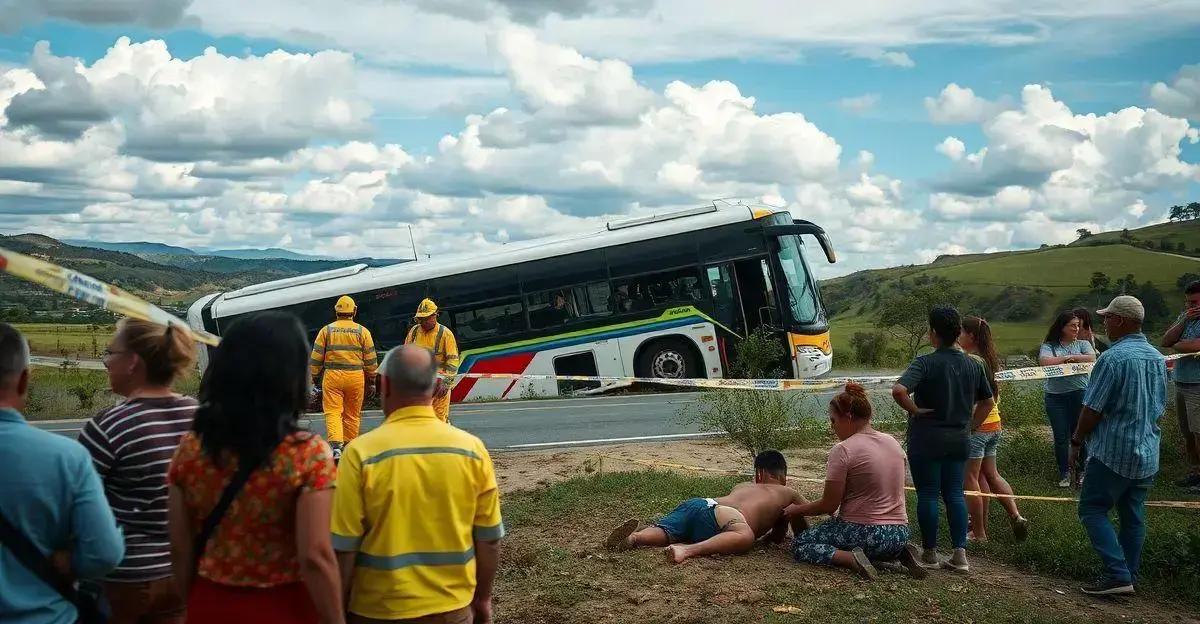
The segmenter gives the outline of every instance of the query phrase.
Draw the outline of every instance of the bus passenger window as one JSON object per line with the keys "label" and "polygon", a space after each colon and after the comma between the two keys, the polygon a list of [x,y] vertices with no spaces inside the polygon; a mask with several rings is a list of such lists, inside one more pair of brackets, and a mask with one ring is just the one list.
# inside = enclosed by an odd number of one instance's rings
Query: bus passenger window
{"label": "bus passenger window", "polygon": [[532,294],[528,296],[528,304],[531,328],[538,329],[562,325],[581,318],[608,314],[609,285],[605,282],[599,282]]}
{"label": "bus passenger window", "polygon": [[617,313],[661,309],[683,305],[692,305],[704,300],[700,277],[696,269],[688,267],[665,272],[613,280],[616,287],[614,303]]}
{"label": "bus passenger window", "polygon": [[517,300],[483,303],[463,310],[453,311],[454,331],[461,340],[467,341],[512,333],[521,332],[525,330],[521,303]]}

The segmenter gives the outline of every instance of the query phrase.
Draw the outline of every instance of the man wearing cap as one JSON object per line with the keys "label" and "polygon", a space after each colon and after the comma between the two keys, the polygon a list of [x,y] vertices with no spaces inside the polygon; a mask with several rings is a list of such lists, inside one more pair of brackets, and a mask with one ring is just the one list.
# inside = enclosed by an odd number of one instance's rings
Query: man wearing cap
{"label": "man wearing cap", "polygon": [[451,377],[457,374],[460,361],[458,348],[454,334],[447,328],[438,322],[439,309],[433,300],[427,298],[420,302],[414,318],[415,322],[410,329],[405,340],[405,344],[413,344],[424,347],[432,351],[438,367],[439,377],[434,394],[433,405],[435,413],[440,420],[449,423],[450,392],[452,385]]}
{"label": "man wearing cap", "polygon": [[[1134,594],[1145,533],[1145,502],[1159,466],[1160,431],[1158,421],[1165,411],[1167,370],[1164,357],[1150,345],[1142,331],[1145,314],[1143,304],[1133,296],[1115,297],[1107,308],[1098,311],[1112,345],[1096,362],[1084,399],[1080,419],[1071,441],[1070,465],[1074,466],[1082,446],[1086,443],[1089,459],[1085,469],[1078,509],[1079,517],[1095,550],[1103,562],[1105,573],[1096,583],[1082,588],[1083,593],[1094,595]],[[1120,520],[1120,532],[1107,516],[1114,507]]]}
{"label": "man wearing cap", "polygon": [[335,460],[339,460],[344,446],[358,436],[364,395],[374,390],[374,381],[378,365],[372,335],[367,329],[353,320],[357,311],[356,303],[350,296],[341,296],[335,305],[336,320],[320,330],[314,343],[310,359],[310,373],[315,384],[323,371],[322,400],[326,424],[326,437],[333,450]]}

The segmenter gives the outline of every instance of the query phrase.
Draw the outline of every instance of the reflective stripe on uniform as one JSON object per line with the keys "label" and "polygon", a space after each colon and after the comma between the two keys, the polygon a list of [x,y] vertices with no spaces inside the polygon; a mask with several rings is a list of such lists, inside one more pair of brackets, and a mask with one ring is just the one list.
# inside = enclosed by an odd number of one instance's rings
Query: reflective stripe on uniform
{"label": "reflective stripe on uniform", "polygon": [[382,556],[359,552],[356,558],[356,564],[362,567],[380,570],[397,570],[417,565],[434,566],[464,565],[474,559],[475,553],[473,547],[463,552],[418,552],[389,556]]}

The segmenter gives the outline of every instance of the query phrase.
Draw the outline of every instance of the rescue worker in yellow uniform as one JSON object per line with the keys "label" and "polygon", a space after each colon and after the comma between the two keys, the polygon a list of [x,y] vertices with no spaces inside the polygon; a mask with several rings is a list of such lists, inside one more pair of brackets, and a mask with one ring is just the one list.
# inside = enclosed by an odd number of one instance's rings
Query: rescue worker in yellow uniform
{"label": "rescue worker in yellow uniform", "polygon": [[340,459],[342,448],[358,436],[364,397],[368,392],[373,393],[378,365],[376,351],[370,331],[353,320],[357,311],[356,303],[350,296],[342,296],[336,301],[335,310],[337,320],[321,329],[316,338],[310,358],[310,371],[314,384],[323,372],[322,399],[326,425],[326,439],[333,449],[335,460]]}
{"label": "rescue worker in yellow uniform", "polygon": [[415,322],[409,331],[404,344],[413,344],[424,347],[432,351],[439,370],[439,377],[435,391],[433,403],[434,410],[439,419],[449,424],[450,392],[453,385],[453,376],[457,374],[460,362],[460,358],[456,340],[451,330],[438,322],[438,308],[431,299],[424,299],[419,305],[414,318]]}

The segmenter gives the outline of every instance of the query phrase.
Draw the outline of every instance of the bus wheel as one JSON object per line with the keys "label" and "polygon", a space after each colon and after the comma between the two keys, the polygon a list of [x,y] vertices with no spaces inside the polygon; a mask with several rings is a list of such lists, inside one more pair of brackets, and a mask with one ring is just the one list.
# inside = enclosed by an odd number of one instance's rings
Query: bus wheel
{"label": "bus wheel", "polygon": [[675,379],[692,378],[696,376],[696,359],[692,351],[684,341],[674,339],[657,341],[645,347],[638,359],[638,375],[645,377]]}

